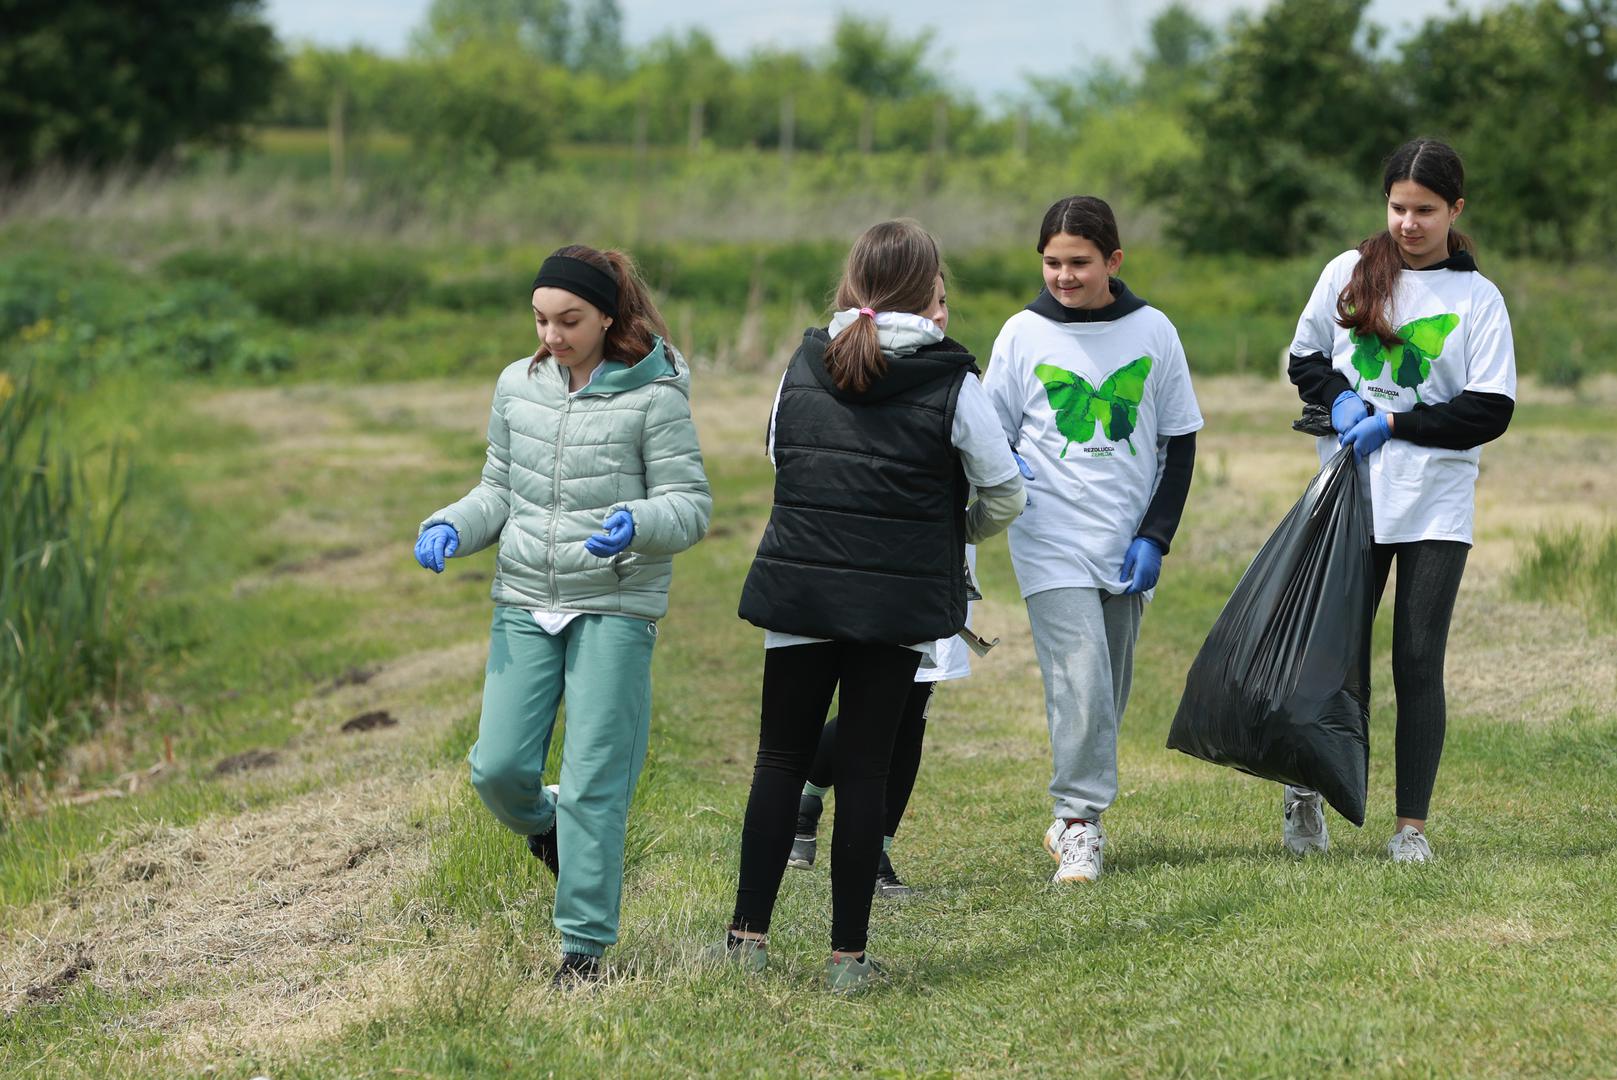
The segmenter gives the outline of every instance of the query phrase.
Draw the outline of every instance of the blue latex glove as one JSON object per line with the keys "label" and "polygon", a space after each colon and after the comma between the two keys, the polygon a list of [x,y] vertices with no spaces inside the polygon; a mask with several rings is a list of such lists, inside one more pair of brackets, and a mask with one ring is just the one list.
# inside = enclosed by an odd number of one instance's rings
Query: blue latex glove
{"label": "blue latex glove", "polygon": [[1034,480],[1034,475],[1024,458],[1013,448],[1012,453],[1013,457],[1022,476],[1026,480]]}
{"label": "blue latex glove", "polygon": [[585,542],[586,549],[595,556],[604,558],[614,556],[626,549],[632,540],[635,530],[632,516],[627,510],[617,510],[607,516],[603,523],[603,532],[590,536]]}
{"label": "blue latex glove", "polygon": [[1332,425],[1338,433],[1346,433],[1367,417],[1369,412],[1359,395],[1350,389],[1340,393],[1333,403],[1330,412]]}
{"label": "blue latex glove", "polygon": [[454,554],[459,544],[458,534],[452,525],[445,523],[436,523],[422,532],[415,545],[414,553],[419,565],[440,574],[444,569],[444,560]]}
{"label": "blue latex glove", "polygon": [[[1035,478],[1031,469],[1013,445],[1011,451],[1019,471],[1024,480],[1031,481]],[[1026,512],[1027,507],[1031,505],[1031,494],[1024,492],[1024,504],[1022,513]]]}
{"label": "blue latex glove", "polygon": [[1160,575],[1163,554],[1156,543],[1144,537],[1136,537],[1130,544],[1123,563],[1119,580],[1129,583],[1123,595],[1131,595],[1141,593],[1154,587]]}
{"label": "blue latex glove", "polygon": [[1391,431],[1384,413],[1377,413],[1359,422],[1350,430],[1339,437],[1339,444],[1343,446],[1352,446],[1357,459],[1362,461],[1381,447],[1391,436]]}

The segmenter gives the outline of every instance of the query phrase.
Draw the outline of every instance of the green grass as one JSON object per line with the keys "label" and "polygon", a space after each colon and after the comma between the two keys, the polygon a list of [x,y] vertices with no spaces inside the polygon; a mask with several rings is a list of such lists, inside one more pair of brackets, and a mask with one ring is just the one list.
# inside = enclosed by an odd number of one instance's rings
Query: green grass
{"label": "green grass", "polygon": [[1591,623],[1607,627],[1617,624],[1617,527],[1587,530],[1575,527],[1567,530],[1540,531],[1533,537],[1532,547],[1515,571],[1512,584],[1517,594],[1524,598],[1562,604],[1579,610]]}
{"label": "green grass", "polygon": [[[416,521],[475,480],[489,381],[530,339],[519,296],[540,237],[367,240],[253,223],[227,233],[158,220],[87,238],[88,225],[24,220],[0,228],[0,264],[24,249],[65,251],[0,279],[0,334],[64,365],[109,342],[124,361],[89,371],[64,422],[72,445],[132,447],[134,494],[126,509],[134,656],[123,719],[76,758],[79,786],[93,790],[175,752],[162,784],[88,805],[19,805],[0,837],[0,947],[14,950],[98,889],[140,892],[97,869],[169,827],[207,836],[366,778],[433,791],[395,812],[421,846],[362,911],[360,945],[262,986],[225,964],[184,982],[127,985],[114,967],[0,1014],[0,1076],[307,1076],[657,1075],[1560,1076],[1616,1073],[1617,713],[1595,693],[1546,715],[1502,718],[1459,678],[1476,658],[1452,647],[1449,733],[1431,825],[1438,863],[1395,869],[1380,857],[1394,810],[1389,608],[1376,627],[1369,825],[1360,832],[1333,817],[1333,853],[1301,865],[1280,856],[1277,792],[1162,747],[1190,661],[1261,537],[1295,495],[1264,488],[1244,455],[1259,451],[1306,475],[1308,454],[1265,382],[1198,383],[1214,401],[1190,508],[1141,634],[1104,878],[1094,889],[1056,890],[1038,843],[1048,812],[1048,757],[1039,684],[1004,542],[983,548],[984,629],[1007,642],[934,700],[922,776],[893,855],[917,897],[875,907],[871,946],[891,977],[867,997],[836,1001],[815,990],[830,931],[828,873],[787,871],[764,976],[694,970],[688,962],[728,918],[757,723],[760,635],[735,617],[736,594],[768,507],[769,469],[757,446],[770,380],[751,374],[798,334],[834,271],[834,245],[668,242],[649,251],[678,341],[696,343],[695,409],[723,435],[705,446],[716,511],[709,539],[682,557],[656,654],[653,748],[631,822],[622,937],[610,958],[622,981],[596,996],[554,997],[543,988],[556,951],[547,874],[483,810],[464,779],[488,619],[489,552],[434,578],[409,561]],[[1271,372],[1318,266],[1179,259],[1144,244],[1130,252],[1129,282],[1176,318],[1196,369]],[[247,306],[190,307],[131,345],[108,312],[133,313],[171,292],[165,259],[189,251],[285,256],[294,245],[340,271],[389,252],[426,276],[424,295],[374,310],[342,303],[284,320]],[[1542,533],[1513,575],[1474,568],[1461,600],[1482,591],[1502,627],[1544,600],[1588,613],[1579,633],[1609,641],[1612,533]],[[1509,492],[1518,460],[1605,453],[1609,403],[1565,394],[1536,401],[1529,383],[1510,435],[1534,453],[1487,455],[1483,487]],[[956,328],[979,355],[1039,282],[1025,244],[954,255]],[[209,1010],[233,991],[338,986],[347,967],[375,974],[378,995],[353,1009],[315,1001],[328,1025],[249,1043]],[[1572,339],[1605,342],[1609,269],[1502,266],[1518,329],[1567,315],[1550,282],[1582,299]],[[446,656],[445,669],[386,698],[420,728],[364,744],[331,733],[348,713],[331,684],[350,670],[385,671]],[[217,318],[293,360],[289,370],[169,363],[168,346]],[[264,747],[296,765],[261,779],[212,775],[220,758]],[[120,934],[160,934],[161,914],[117,923]],[[159,1029],[153,1015],[189,1007],[188,1027]],[[6,970],[0,991],[21,990],[36,973]],[[1599,365],[1617,350],[1587,346],[1580,355]]]}

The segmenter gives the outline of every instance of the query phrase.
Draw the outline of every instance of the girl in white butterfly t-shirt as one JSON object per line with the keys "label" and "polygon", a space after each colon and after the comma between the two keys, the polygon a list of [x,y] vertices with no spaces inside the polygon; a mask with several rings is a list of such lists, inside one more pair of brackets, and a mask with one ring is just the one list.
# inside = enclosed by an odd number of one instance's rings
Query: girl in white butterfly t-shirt
{"label": "girl in white butterfly t-shirt", "polygon": [[1056,882],[1093,882],[1101,872],[1104,836],[1099,819],[1117,795],[1117,736],[1131,685],[1133,652],[1145,600],[1150,596],[1182,511],[1193,471],[1195,434],[1202,424],[1183,349],[1170,320],[1132,293],[1116,275],[1124,260],[1115,219],[1107,203],[1092,196],[1070,196],[1046,212],[1038,244],[1046,287],[1028,308],[1009,318],[996,341],[985,383],[1006,435],[1023,460],[1029,506],[1008,530],[1013,564],[1028,611],[1043,682],[1052,753],[1053,821],[1044,835],[1044,847],[1059,863]]}
{"label": "girl in white butterfly t-shirt", "polygon": [[[1328,408],[1336,435],[1319,439],[1321,460],[1348,444],[1367,466],[1374,522],[1373,553],[1377,602],[1395,560],[1398,566],[1393,633],[1393,673],[1397,702],[1395,831],[1387,850],[1396,862],[1425,862],[1432,857],[1424,829],[1445,731],[1444,657],[1450,619],[1473,534],[1474,495],[1481,444],[1503,435],[1512,414],[1517,383],[1509,317],[1498,289],[1478,272],[1470,240],[1452,227],[1465,206],[1463,164],[1453,149],[1435,140],[1417,139],[1398,148],[1387,160],[1383,179],[1388,228],[1327,264],[1299,321],[1290,349],[1289,374],[1305,402]],[[1328,838],[1318,793],[1287,787],[1283,797],[1283,841],[1295,855],[1327,849]]]}

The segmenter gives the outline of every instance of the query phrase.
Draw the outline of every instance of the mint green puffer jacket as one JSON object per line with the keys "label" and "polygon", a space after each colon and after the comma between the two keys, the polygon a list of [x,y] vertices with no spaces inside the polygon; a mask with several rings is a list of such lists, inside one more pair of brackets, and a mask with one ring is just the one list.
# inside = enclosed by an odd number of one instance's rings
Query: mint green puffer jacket
{"label": "mint green puffer jacket", "polygon": [[[689,371],[679,353],[658,339],[651,352],[633,366],[606,360],[589,385],[575,396],[568,395],[566,371],[547,358],[530,374],[528,357],[506,367],[497,382],[488,429],[487,458],[480,483],[463,498],[429,516],[420,527],[447,522],[459,533],[458,558],[500,541],[492,596],[496,603],[548,611],[623,613],[655,620],[666,614],[673,555],[699,542],[710,524],[711,496],[689,407]],[[613,558],[589,554],[583,542],[616,509],[628,510],[636,524],[630,548]]]}

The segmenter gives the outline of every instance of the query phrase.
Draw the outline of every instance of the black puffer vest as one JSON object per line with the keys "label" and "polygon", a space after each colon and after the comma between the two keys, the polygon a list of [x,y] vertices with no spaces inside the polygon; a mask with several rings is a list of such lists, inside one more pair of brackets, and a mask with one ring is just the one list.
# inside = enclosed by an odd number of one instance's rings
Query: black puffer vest
{"label": "black puffer vest", "polygon": [[911,645],[954,635],[964,624],[968,607],[964,557],[967,484],[950,432],[963,378],[977,370],[973,357],[949,338],[907,357],[889,358],[888,372],[862,394],[836,388],[823,359],[829,336],[810,328],[788,367],[775,420],[776,485],[771,516],[743,588],[739,615],[755,625],[780,632],[851,642]]}

